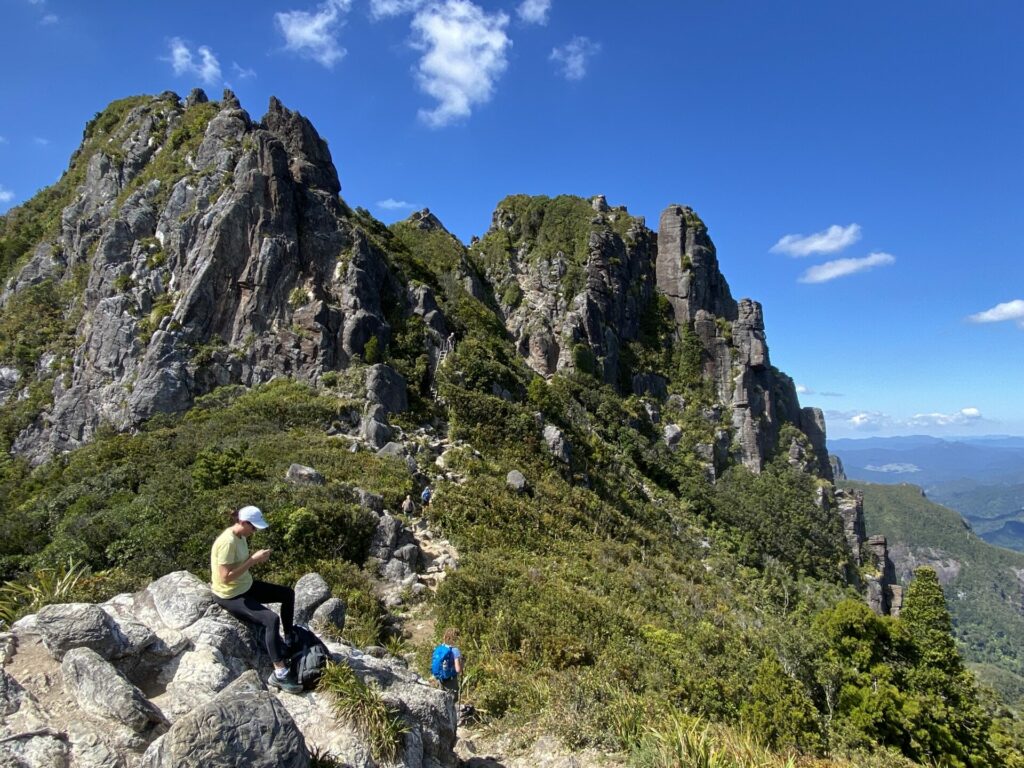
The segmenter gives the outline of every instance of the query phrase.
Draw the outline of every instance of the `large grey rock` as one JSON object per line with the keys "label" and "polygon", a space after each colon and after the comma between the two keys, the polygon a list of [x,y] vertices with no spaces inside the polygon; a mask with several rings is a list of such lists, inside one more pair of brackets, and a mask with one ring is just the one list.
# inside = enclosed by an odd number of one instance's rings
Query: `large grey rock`
{"label": "large grey rock", "polygon": [[198,620],[214,602],[212,592],[208,585],[187,571],[177,571],[169,574],[151,583],[145,591],[152,601],[154,608],[162,622],[171,629],[181,630]]}
{"label": "large grey rock", "polygon": [[254,625],[244,623],[219,607],[210,610],[202,617],[182,631],[183,636],[189,641],[194,649],[206,646],[214,649],[225,658],[242,660],[247,663],[255,663],[261,644],[260,632],[255,630]]}
{"label": "large grey rock", "polygon": [[94,651],[104,658],[114,658],[122,649],[120,638],[109,616],[96,605],[84,603],[47,605],[41,608],[36,616],[36,630],[40,635],[47,650],[59,661],[71,649],[84,647]]}
{"label": "large grey rock", "polygon": [[369,444],[376,449],[381,449],[390,441],[394,433],[390,426],[380,421],[373,419],[365,419],[362,424],[362,435]]}
{"label": "large grey rock", "polygon": [[561,430],[553,425],[549,424],[543,428],[543,437],[549,451],[555,458],[564,463],[569,463],[571,460],[571,448],[568,442],[565,438]]}
{"label": "large grey rock", "polygon": [[665,443],[669,448],[674,450],[678,445],[683,435],[683,431],[679,425],[673,424],[667,424],[663,429],[663,438]]}
{"label": "large grey rock", "polygon": [[326,481],[323,475],[315,469],[311,467],[294,463],[289,466],[286,475],[286,479],[290,482],[297,485],[324,485]]}
{"label": "large grey rock", "polygon": [[379,514],[383,512],[384,508],[383,498],[381,495],[356,487],[354,490],[356,500],[360,507]]}
{"label": "large grey rock", "polygon": [[302,736],[285,707],[261,685],[255,672],[249,671],[211,701],[180,717],[167,732],[147,750],[140,764],[145,768],[233,768],[243,765],[253,768],[307,768],[310,764],[310,756]]}
{"label": "large grey rock", "polygon": [[389,413],[400,413],[408,410],[408,400],[406,383],[403,377],[387,365],[379,364],[368,367],[365,383],[368,401],[381,404]]}
{"label": "large grey rock", "polygon": [[171,672],[171,677],[166,682],[167,709],[175,718],[194,709],[197,705],[211,700],[245,670],[245,666],[236,659],[227,657],[217,648],[206,645],[200,645],[179,657],[175,664],[164,668],[164,676]]}
{"label": "large grey rock", "polygon": [[403,444],[391,441],[393,442],[389,442],[377,451],[377,456],[403,459],[407,456],[407,452]]}
{"label": "large grey rock", "polygon": [[347,605],[342,599],[332,597],[316,608],[309,623],[313,626],[326,626],[339,635],[343,632],[345,626],[347,614]]}
{"label": "large grey rock", "polygon": [[320,574],[314,573],[308,573],[299,578],[295,585],[295,602],[294,619],[295,623],[305,625],[309,624],[315,610],[332,596],[330,587]]}
{"label": "large grey rock", "polygon": [[512,490],[517,493],[522,493],[526,491],[528,486],[525,476],[519,470],[511,470],[506,477],[506,485]]}
{"label": "large grey rock", "polygon": [[370,556],[382,561],[390,559],[399,544],[399,540],[404,528],[401,520],[386,511],[380,518],[371,538],[368,552]]}
{"label": "large grey rock", "polygon": [[90,648],[80,647],[69,650],[63,658],[61,669],[66,688],[83,711],[96,716],[112,720],[128,727],[137,733],[150,732],[166,724],[166,720],[158,708],[148,701],[141,691],[129,682],[106,660]]}

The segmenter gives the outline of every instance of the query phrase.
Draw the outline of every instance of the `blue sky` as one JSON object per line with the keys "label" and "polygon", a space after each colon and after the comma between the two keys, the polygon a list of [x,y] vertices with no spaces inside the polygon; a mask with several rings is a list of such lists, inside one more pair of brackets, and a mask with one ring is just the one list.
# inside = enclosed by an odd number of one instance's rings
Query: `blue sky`
{"label": "blue sky", "polygon": [[866,1],[862,3],[664,0],[628,4],[554,0],[346,0],[227,3],[40,0],[0,0],[6,43],[0,51],[0,212],[59,178],[88,118],[116,97],[202,86],[215,99],[228,84],[256,120],[272,95],[310,117],[331,146],[346,200],[389,222],[427,205],[463,240],[487,230],[495,203],[509,193],[603,195],[657,226],[658,213],[669,203],[690,204],[707,221],[733,294],[763,302],[772,360],[803,387],[802,404],[824,408],[832,437],[878,434],[1024,434],[1024,357],[1019,352],[1024,333],[1024,45],[1024,5],[1018,2]]}

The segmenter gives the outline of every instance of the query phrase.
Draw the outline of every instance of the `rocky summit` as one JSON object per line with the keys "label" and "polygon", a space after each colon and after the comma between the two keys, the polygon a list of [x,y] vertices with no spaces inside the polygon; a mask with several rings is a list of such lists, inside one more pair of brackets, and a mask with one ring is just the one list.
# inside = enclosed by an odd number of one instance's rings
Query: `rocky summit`
{"label": "rocky summit", "polygon": [[[382,349],[390,343],[394,315],[421,317],[426,330],[424,348],[433,369],[452,327],[430,287],[400,279],[389,251],[363,213],[354,212],[338,197],[341,187],[328,148],[307,119],[272,99],[266,114],[255,122],[229,91],[218,104],[197,90],[184,101],[169,93],[119,104],[104,128],[91,124],[69,175],[81,177],[59,214],[59,225],[8,275],[4,303],[26,288],[50,280],[75,287],[76,319],[73,344],[63,350],[40,350],[35,376],[59,367],[45,408],[15,439],[13,450],[37,463],[87,442],[103,426],[127,431],[156,414],[185,411],[200,396],[228,383],[251,386],[282,375],[313,382],[364,357],[368,342]],[[621,206],[612,208],[603,199],[558,198],[552,202],[515,196],[500,203],[483,238],[466,249],[428,210],[412,215],[407,225],[448,243],[450,273],[473,296],[491,307],[531,369],[545,377],[593,363],[601,380],[637,395],[663,399],[668,390],[664,376],[630,368],[623,359],[625,344],[637,340],[656,294],[668,298],[677,333],[691,333],[699,346],[703,375],[712,383],[722,428],[714,433],[711,462],[719,472],[732,457],[758,472],[777,444],[783,423],[802,431],[822,477],[831,477],[821,411],[801,408],[791,379],[770,364],[760,304],[732,298],[705,225],[689,207],[670,204],[662,214],[657,234]],[[565,247],[550,232],[569,229]]]}

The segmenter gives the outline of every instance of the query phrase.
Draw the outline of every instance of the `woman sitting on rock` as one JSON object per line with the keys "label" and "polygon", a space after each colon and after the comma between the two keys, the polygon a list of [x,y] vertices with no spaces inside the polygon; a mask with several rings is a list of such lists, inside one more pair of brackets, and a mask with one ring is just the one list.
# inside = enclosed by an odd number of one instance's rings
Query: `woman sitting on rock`
{"label": "woman sitting on rock", "polygon": [[[231,514],[232,524],[217,537],[211,551],[211,586],[217,604],[236,617],[263,627],[266,647],[275,668],[267,683],[289,693],[300,693],[303,687],[288,679],[289,670],[285,660],[285,645],[279,633],[279,624],[283,623],[286,636],[292,633],[295,595],[291,588],[253,579],[250,569],[255,564],[267,562],[272,550],[263,548],[250,555],[246,539],[258,529],[266,529],[268,525],[260,509],[254,506],[245,506]],[[281,618],[263,604],[268,603],[281,603]]]}

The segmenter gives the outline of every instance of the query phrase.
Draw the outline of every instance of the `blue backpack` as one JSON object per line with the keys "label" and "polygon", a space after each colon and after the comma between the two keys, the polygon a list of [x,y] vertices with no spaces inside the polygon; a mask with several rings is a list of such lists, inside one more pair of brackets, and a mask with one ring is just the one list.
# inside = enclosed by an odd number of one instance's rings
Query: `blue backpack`
{"label": "blue backpack", "polygon": [[456,674],[454,654],[451,647],[442,643],[436,647],[433,652],[431,666],[431,672],[434,677],[440,681],[445,681],[454,678]]}

